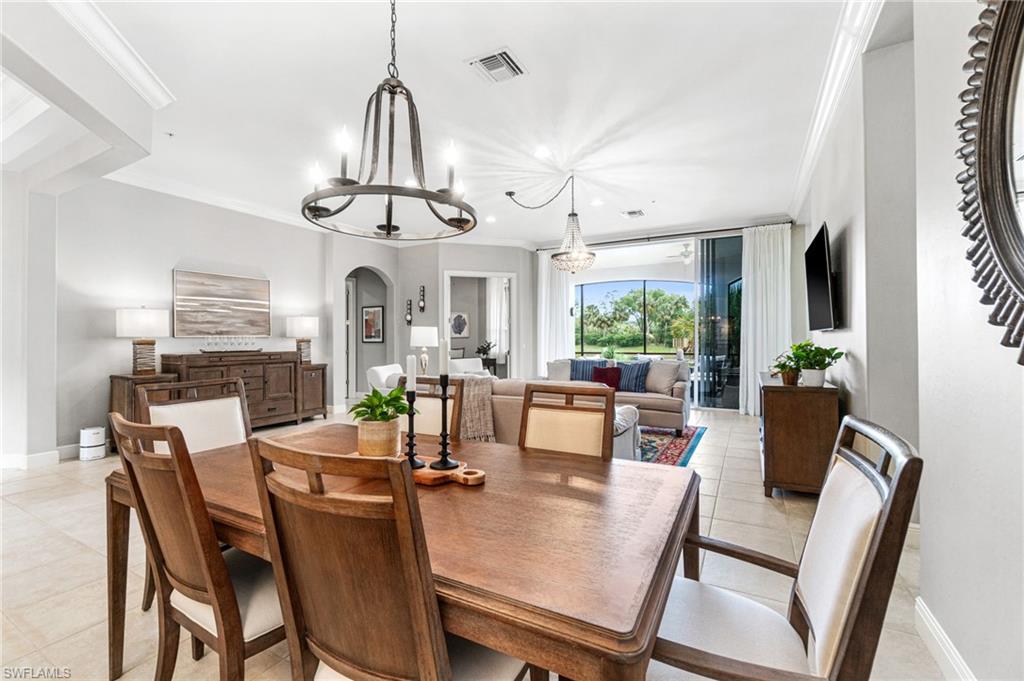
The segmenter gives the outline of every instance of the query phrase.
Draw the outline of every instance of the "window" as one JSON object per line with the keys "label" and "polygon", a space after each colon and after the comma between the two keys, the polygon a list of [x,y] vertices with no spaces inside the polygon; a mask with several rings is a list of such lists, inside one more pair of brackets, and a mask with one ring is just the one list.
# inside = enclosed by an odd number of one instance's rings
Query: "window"
{"label": "window", "polygon": [[575,286],[575,335],[577,356],[596,355],[625,359],[639,354],[662,355],[676,355],[678,349],[692,356],[694,337],[693,282],[632,280],[583,284]]}

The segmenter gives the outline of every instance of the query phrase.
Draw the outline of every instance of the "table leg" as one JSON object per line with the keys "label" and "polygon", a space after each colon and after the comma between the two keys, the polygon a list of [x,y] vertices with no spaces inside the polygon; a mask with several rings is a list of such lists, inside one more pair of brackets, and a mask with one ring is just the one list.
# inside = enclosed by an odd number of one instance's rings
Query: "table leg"
{"label": "table leg", "polygon": [[108,650],[109,680],[113,681],[122,675],[127,583],[128,545],[130,514],[130,508],[114,499],[109,482],[106,489],[107,533],[108,619]]}
{"label": "table leg", "polygon": [[531,665],[529,667],[529,677],[530,681],[549,681],[550,675],[547,670]]}
{"label": "table leg", "polygon": [[[684,577],[693,580],[699,580],[700,558],[700,550],[696,545],[692,544],[684,543],[682,554],[684,566]],[[700,533],[699,493],[694,504],[687,535],[696,538]]]}

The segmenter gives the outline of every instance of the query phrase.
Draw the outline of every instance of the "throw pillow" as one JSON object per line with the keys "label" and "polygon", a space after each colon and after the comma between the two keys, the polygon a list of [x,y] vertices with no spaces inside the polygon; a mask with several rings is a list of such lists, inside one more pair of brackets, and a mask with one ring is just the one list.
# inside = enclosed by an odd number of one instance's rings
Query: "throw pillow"
{"label": "throw pillow", "polygon": [[618,365],[621,370],[621,375],[618,390],[625,392],[643,393],[646,392],[646,378],[650,367],[652,363],[650,361],[630,362],[632,363],[623,362]]}
{"label": "throw pillow", "polygon": [[561,360],[554,360],[547,363],[548,372],[547,377],[549,381],[565,382],[570,380],[570,372],[571,362],[567,359]]}
{"label": "throw pillow", "polygon": [[673,386],[679,379],[680,368],[682,363],[674,360],[659,360],[661,361],[652,362],[647,375],[645,384],[646,392],[653,393],[659,393],[670,395]]}
{"label": "throw pillow", "polygon": [[615,367],[594,367],[592,374],[594,382],[603,383],[609,387],[617,389],[621,379],[621,368],[617,366]]}
{"label": "throw pillow", "polygon": [[592,359],[571,359],[570,374],[570,380],[575,381],[593,381],[593,369],[596,367],[607,367],[606,361],[602,359],[598,360]]}

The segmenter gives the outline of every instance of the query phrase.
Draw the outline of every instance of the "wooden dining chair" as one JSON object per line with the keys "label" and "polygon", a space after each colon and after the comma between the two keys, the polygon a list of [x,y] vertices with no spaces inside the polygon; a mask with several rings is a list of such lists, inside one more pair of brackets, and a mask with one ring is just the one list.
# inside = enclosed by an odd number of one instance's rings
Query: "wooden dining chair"
{"label": "wooden dining chair", "polygon": [[245,442],[252,433],[250,423],[243,379],[239,378],[221,378],[183,382],[147,384],[136,386],[136,401],[139,406],[140,418],[143,423],[155,425],[175,425],[181,430],[190,451],[196,452]]}
{"label": "wooden dining chair", "polygon": [[[678,669],[715,679],[762,681],[868,681],[924,464],[910,444],[878,425],[847,415],[842,422],[830,465],[800,561],[796,564],[708,537],[687,537],[687,543],[795,578],[787,619],[767,606],[735,593],[681,577],[675,580],[661,624],[647,681],[666,681],[679,678]],[[875,463],[853,450],[857,435],[876,445],[881,453]]]}
{"label": "wooden dining chair", "polygon": [[[251,438],[249,443],[270,552],[285,620],[293,678],[297,681],[396,679],[433,681],[449,679],[511,681],[525,668],[522,662],[454,636],[444,636],[416,492],[407,459],[319,454],[290,448],[271,440]],[[350,478],[345,491],[332,490],[331,475]]]}
{"label": "wooden dining chair", "polygon": [[[252,435],[243,380],[239,378],[219,378],[184,382],[147,384],[136,386],[136,399],[141,420],[144,424],[176,426],[181,430],[189,451],[196,452],[245,442]],[[151,574],[146,576],[143,593],[142,610],[149,611],[155,596],[155,583]],[[155,453],[167,453],[167,445],[162,442],[154,442]]]}
{"label": "wooden dining chair", "polygon": [[[193,659],[201,658],[204,644],[218,652],[221,681],[244,679],[244,660],[283,640],[285,632],[270,563],[232,548],[222,553],[180,428],[132,423],[113,412],[109,417],[145,540],[150,571],[157,582],[159,636],[156,681],[167,681],[173,677],[181,626],[193,636]],[[164,443],[167,454],[150,451],[147,443]]]}
{"label": "wooden dining chair", "polygon": [[527,383],[524,392],[518,444],[523,447],[597,456],[606,461],[611,461],[615,402],[614,389],[604,386],[575,385],[543,383]]}
{"label": "wooden dining chair", "polygon": [[[417,397],[414,405],[417,411],[414,422],[417,434],[440,436],[441,428],[441,414],[440,385],[438,377],[419,376],[417,380]],[[456,442],[460,440],[463,403],[463,393],[464,380],[460,378],[450,378],[448,390],[448,423],[449,441]],[[407,419],[401,419],[402,432],[406,432],[408,424]],[[405,388],[405,375],[399,379],[399,385]]]}

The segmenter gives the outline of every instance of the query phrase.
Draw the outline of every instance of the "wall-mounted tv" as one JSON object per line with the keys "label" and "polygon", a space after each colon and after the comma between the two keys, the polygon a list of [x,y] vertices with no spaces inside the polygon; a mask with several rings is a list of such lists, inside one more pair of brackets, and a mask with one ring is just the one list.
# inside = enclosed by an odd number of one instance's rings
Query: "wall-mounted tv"
{"label": "wall-mounted tv", "polygon": [[832,267],[830,245],[827,226],[824,222],[805,251],[805,266],[809,327],[811,331],[831,330],[840,326],[840,317],[837,302],[836,282]]}

